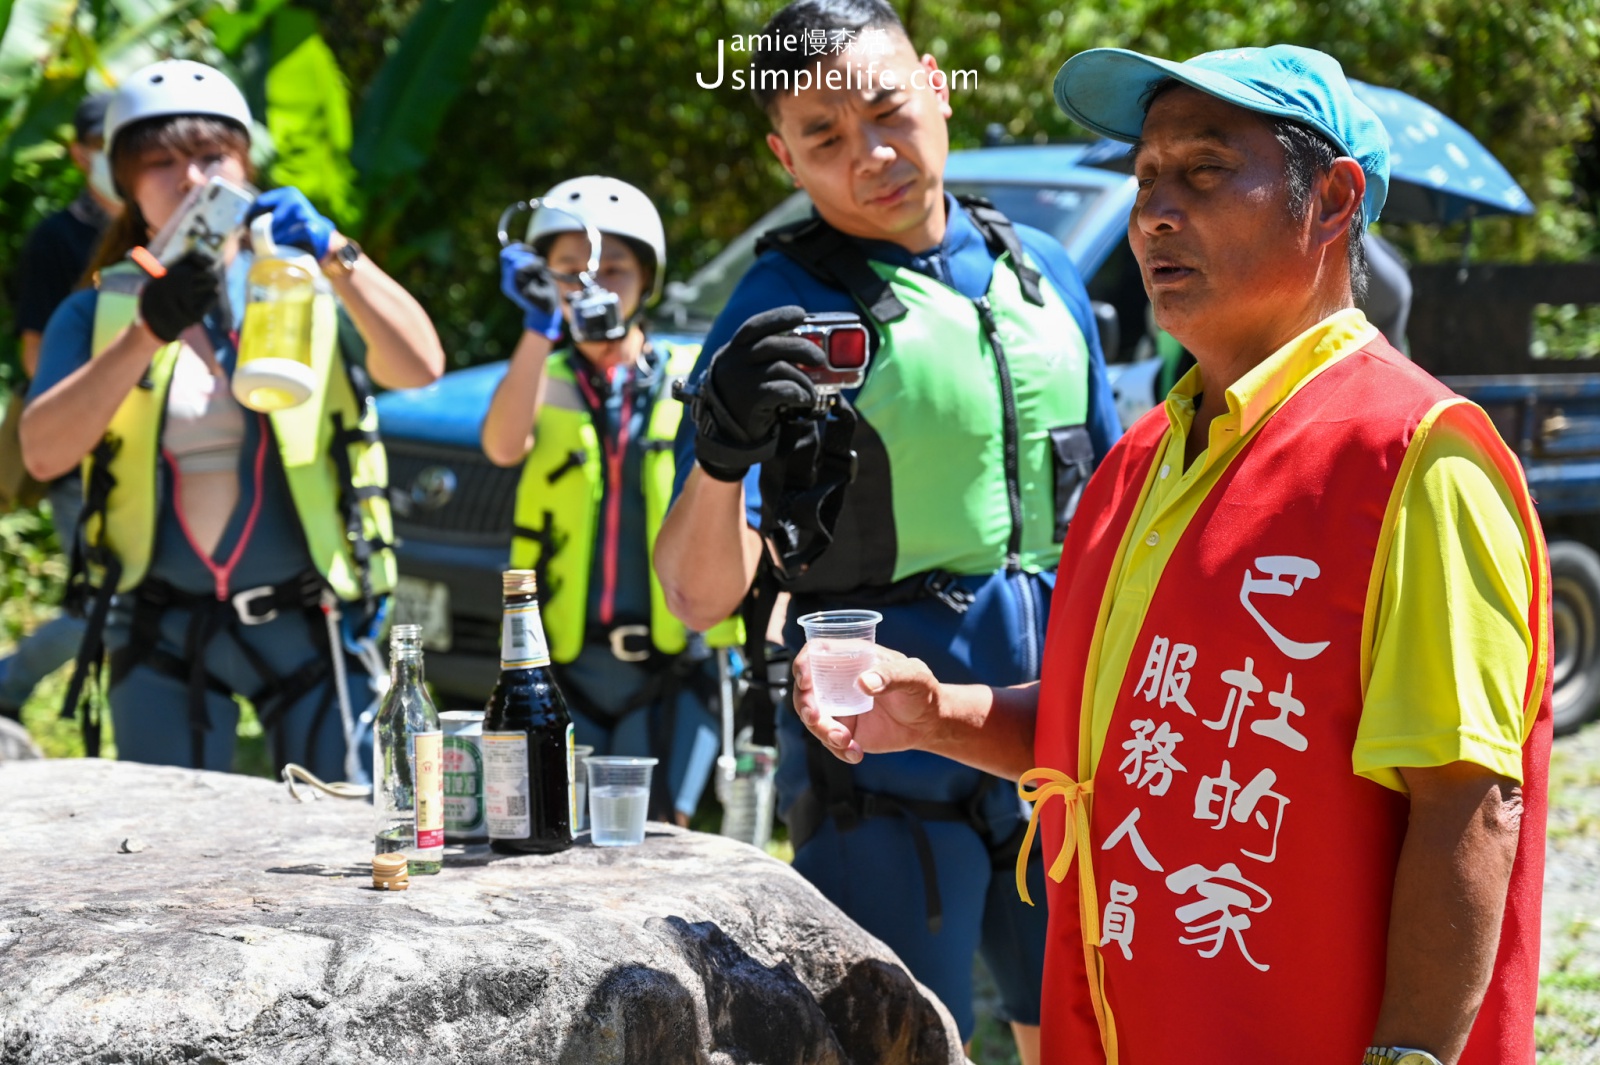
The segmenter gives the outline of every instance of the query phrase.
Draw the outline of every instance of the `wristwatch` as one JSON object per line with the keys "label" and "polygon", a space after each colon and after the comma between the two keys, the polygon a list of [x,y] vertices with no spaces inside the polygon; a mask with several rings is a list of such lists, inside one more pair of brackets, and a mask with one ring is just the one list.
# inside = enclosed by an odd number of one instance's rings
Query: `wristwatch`
{"label": "wristwatch", "polygon": [[363,254],[362,248],[355,240],[345,237],[344,242],[337,250],[329,253],[322,263],[323,267],[332,267],[338,276],[347,276],[354,271],[357,263]]}
{"label": "wristwatch", "polygon": [[1362,1065],[1444,1065],[1435,1055],[1423,1050],[1399,1047],[1368,1047],[1365,1052]]}

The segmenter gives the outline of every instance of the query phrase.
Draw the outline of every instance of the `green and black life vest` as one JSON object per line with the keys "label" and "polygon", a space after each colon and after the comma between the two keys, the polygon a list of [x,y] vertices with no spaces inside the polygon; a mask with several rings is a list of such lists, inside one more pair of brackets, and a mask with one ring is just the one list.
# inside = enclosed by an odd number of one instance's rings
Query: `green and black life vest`
{"label": "green and black life vest", "polygon": [[[605,483],[601,443],[592,414],[575,377],[572,359],[580,357],[569,347],[552,352],[548,360],[545,400],[537,415],[534,447],[525,462],[517,491],[510,561],[513,568],[538,570],[543,617],[553,662],[573,662],[582,648],[588,627],[589,587]],[[647,550],[651,555],[671,501],[675,465],[673,445],[684,408],[671,394],[671,383],[688,375],[699,353],[699,346],[669,346],[658,381],[648,396],[641,474],[645,506]],[[662,586],[652,564],[650,571],[650,637],[655,651],[668,656],[680,654],[687,645],[687,628],[668,610]],[[711,646],[737,646],[743,637],[737,618],[727,619],[705,635]]]}
{"label": "green and black life vest", "polygon": [[[856,477],[845,490],[830,546],[802,572],[788,575],[784,586],[799,593],[846,594],[893,585],[924,574],[976,575],[1004,570],[1038,572],[1055,568],[1068,522],[1094,461],[1087,429],[1089,346],[1067,305],[1031,264],[1007,219],[983,200],[961,201],[997,257],[988,292],[977,301],[918,271],[868,259],[860,246],[816,218],[771,232],[761,244],[784,253],[831,286],[851,292],[877,339],[865,382],[854,398]],[[763,480],[764,508],[772,503]]]}
{"label": "green and black life vest", "polygon": [[[337,306],[331,294],[321,293],[314,301],[311,355],[317,387],[305,404],[270,414],[273,436],[313,565],[339,599],[348,603],[368,602],[393,590],[397,573],[387,481],[386,454],[378,437],[376,405],[364,387],[359,390],[339,350]],[[83,544],[89,584],[99,586],[113,557],[118,567],[115,591],[128,592],[144,580],[152,560],[159,509],[158,474],[169,389],[183,345],[177,340],[157,350],[143,383],[131,390],[113,416],[102,442],[83,461],[86,507],[83,517]],[[97,358],[137,316],[138,293],[147,275],[136,265],[124,262],[101,271],[93,326],[92,355]]]}

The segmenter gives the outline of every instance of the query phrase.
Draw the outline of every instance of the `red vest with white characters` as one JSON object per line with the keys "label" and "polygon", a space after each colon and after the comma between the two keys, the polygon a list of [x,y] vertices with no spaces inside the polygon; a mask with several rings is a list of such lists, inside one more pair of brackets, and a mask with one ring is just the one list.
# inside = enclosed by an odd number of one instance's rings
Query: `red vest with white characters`
{"label": "red vest with white characters", "polygon": [[1110,609],[1108,589],[1168,428],[1164,410],[1151,411],[1113,450],[1087,487],[1065,546],[1049,630],[1036,743],[1037,765],[1058,771],[1039,815],[1052,876],[1044,1003],[1044,1060],[1055,1065],[1163,1065],[1292,1059],[1313,1065],[1357,1063],[1373,1035],[1382,994],[1392,888],[1408,812],[1406,797],[1353,773],[1352,756],[1367,678],[1372,626],[1410,444],[1443,419],[1473,435],[1509,484],[1528,536],[1534,591],[1529,625],[1537,647],[1524,691],[1524,719],[1534,721],[1523,752],[1525,810],[1493,980],[1462,1061],[1468,1065],[1532,1064],[1549,743],[1548,571],[1542,535],[1519,465],[1482,412],[1406,361],[1379,338],[1310,379],[1242,446],[1180,538],[1145,614],[1091,782],[1084,787],[1096,637]]}

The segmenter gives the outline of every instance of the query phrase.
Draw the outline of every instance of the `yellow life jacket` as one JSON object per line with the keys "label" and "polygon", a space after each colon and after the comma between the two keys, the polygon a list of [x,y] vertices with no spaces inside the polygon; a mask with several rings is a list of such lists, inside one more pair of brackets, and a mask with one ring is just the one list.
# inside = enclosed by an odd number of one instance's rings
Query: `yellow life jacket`
{"label": "yellow life jacket", "polygon": [[[334,593],[345,602],[359,602],[392,592],[396,577],[386,455],[377,433],[377,412],[370,394],[359,394],[339,349],[336,300],[329,293],[318,293],[313,308],[312,367],[318,385],[305,404],[270,414],[275,441],[311,559]],[[109,484],[103,509],[85,513],[83,533],[90,582],[101,584],[109,558],[121,565],[115,589],[122,593],[139,586],[149,571],[158,519],[157,475],[169,388],[182,345],[179,340],[157,350],[144,381],[127,395],[113,416],[103,440],[83,463],[86,496],[92,503],[96,485]],[[93,329],[92,353],[97,358],[137,315],[138,293],[146,275],[134,264],[118,264],[101,271]]]}
{"label": "yellow life jacket", "polygon": [[[554,663],[572,662],[580,653],[586,632],[589,585],[604,488],[601,441],[572,369],[570,348],[552,352],[548,362],[545,400],[537,415],[534,448],[525,462],[517,493],[510,560],[512,568],[537,570],[549,650]],[[699,353],[699,346],[670,346],[658,384],[649,397],[641,475],[646,514],[647,550],[651,553],[670,504],[675,467],[673,445],[684,408],[671,394],[671,383],[688,375]],[[681,653],[687,645],[687,629],[667,608],[664,592],[652,562],[650,573],[650,634],[654,649],[669,656]],[[736,617],[727,619],[705,634],[708,644],[718,647],[735,647],[743,642],[742,624]]]}

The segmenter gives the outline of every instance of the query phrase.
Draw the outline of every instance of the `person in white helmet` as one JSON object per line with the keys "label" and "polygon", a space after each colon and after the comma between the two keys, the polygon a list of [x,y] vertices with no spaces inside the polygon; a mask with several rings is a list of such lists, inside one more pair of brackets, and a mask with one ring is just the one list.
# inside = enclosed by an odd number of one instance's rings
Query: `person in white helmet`
{"label": "person in white helmet", "polygon": [[[655,755],[662,760],[651,802],[652,817],[686,823],[698,804],[717,752],[716,718],[710,713],[717,682],[709,648],[737,643],[736,622],[725,622],[701,637],[668,613],[649,555],[670,497],[674,471],[672,445],[682,411],[669,386],[693,367],[699,348],[653,343],[642,325],[643,309],[661,292],[666,261],[663,228],[657,211],[644,192],[615,178],[587,175],[551,188],[530,223],[526,243],[512,243],[501,252],[502,290],[524,313],[524,329],[481,427],[484,452],[499,466],[523,465],[516,506],[511,555],[512,568],[536,568],[553,668],[572,707],[577,742],[604,754]],[[591,272],[591,225],[601,238],[597,267]]]}
{"label": "person in white helmet", "polygon": [[[216,174],[240,184],[250,181],[250,110],[238,88],[211,66],[174,59],[143,68],[121,84],[109,106],[104,131],[115,189],[126,205],[95,258],[93,286],[70,296],[48,321],[21,431],[25,463],[36,478],[49,479],[83,466],[85,509],[74,537],[68,597],[88,612],[89,623],[67,702],[73,710],[87,676],[105,663],[117,752],[122,759],[224,770],[232,768],[240,697],[250,701],[265,727],[276,764],[297,760],[325,779],[364,779],[370,771],[356,716],[372,699],[367,677],[382,663],[345,653],[370,635],[395,576],[382,453],[366,382],[402,388],[429,383],[443,370],[443,352],[427,313],[292,187],[262,194],[251,213],[271,212],[273,241],[314,255],[337,303],[338,330],[313,330],[313,366],[320,368],[310,401],[267,415],[242,408],[230,391],[243,291],[225,280],[241,278],[249,257],[225,252],[220,264],[194,252],[165,268],[136,252],[174,216],[190,191]],[[98,715],[85,712],[86,740],[98,751]]]}

